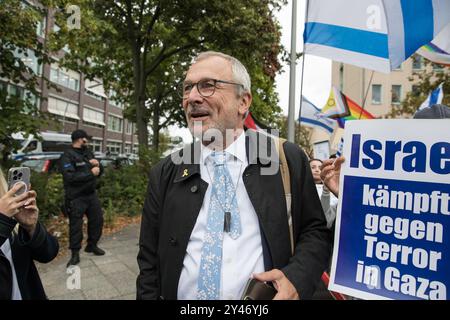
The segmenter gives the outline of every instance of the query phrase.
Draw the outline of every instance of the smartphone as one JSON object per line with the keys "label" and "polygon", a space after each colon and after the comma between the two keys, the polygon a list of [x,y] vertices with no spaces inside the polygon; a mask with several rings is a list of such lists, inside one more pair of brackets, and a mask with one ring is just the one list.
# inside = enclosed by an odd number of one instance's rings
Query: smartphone
{"label": "smartphone", "polygon": [[15,167],[8,170],[8,189],[10,189],[14,187],[17,183],[19,183],[23,184],[23,187],[18,190],[14,195],[18,196],[28,191],[28,190],[30,183],[30,168],[26,167]]}
{"label": "smartphone", "polygon": [[249,279],[244,290],[241,300],[272,300],[275,296],[277,294],[277,290],[270,284],[258,280],[254,279]]}

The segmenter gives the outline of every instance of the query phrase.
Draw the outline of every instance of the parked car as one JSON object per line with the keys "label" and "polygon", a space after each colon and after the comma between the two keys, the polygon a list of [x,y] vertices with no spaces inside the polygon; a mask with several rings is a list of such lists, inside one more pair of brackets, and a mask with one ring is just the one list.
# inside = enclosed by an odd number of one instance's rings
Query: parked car
{"label": "parked car", "polygon": [[20,162],[22,167],[28,167],[32,170],[37,172],[41,172],[50,173],[59,172],[59,162],[63,152],[46,152],[42,153],[36,153],[26,154],[22,156]]}
{"label": "parked car", "polygon": [[34,154],[48,153],[63,152],[70,147],[72,142],[70,134],[65,134],[54,132],[41,132],[42,142],[32,135],[28,137],[24,137],[23,134],[16,134],[12,136],[21,143],[21,148],[17,152],[12,155],[12,159],[15,160],[21,161],[25,155]]}

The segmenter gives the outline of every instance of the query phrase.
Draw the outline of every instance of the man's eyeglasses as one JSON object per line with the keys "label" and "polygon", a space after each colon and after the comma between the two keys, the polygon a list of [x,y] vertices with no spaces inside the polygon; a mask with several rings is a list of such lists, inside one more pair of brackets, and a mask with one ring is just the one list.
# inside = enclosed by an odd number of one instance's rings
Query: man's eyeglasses
{"label": "man's eyeglasses", "polygon": [[178,92],[181,98],[186,99],[194,87],[195,85],[197,88],[197,90],[202,97],[209,97],[214,94],[217,87],[217,83],[221,83],[235,85],[240,86],[243,88],[245,87],[241,84],[222,80],[212,79],[205,79],[195,83],[187,83],[181,82],[178,86]]}

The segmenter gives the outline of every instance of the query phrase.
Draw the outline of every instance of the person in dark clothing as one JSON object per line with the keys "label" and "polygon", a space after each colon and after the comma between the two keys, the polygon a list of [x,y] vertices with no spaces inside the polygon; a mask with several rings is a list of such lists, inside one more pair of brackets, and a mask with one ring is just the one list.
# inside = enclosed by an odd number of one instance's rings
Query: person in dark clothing
{"label": "person in dark clothing", "polygon": [[7,192],[7,184],[0,169],[0,300],[42,300],[47,299],[43,286],[33,260],[43,263],[49,262],[55,258],[58,253],[59,248],[58,241],[52,236],[48,234],[45,228],[38,220],[39,211],[36,205],[36,193],[33,191],[26,192],[19,196],[13,196],[22,186],[17,184]]}
{"label": "person in dark clothing", "polygon": [[446,105],[442,104],[435,104],[430,107],[421,109],[420,109],[414,114],[413,119],[446,119],[450,118],[450,107]]}
{"label": "person in dark clothing", "polygon": [[103,214],[99,200],[96,192],[97,178],[102,174],[103,169],[98,160],[94,159],[94,155],[87,147],[88,141],[92,138],[83,130],[75,130],[72,134],[72,147],[65,151],[61,159],[61,170],[63,175],[65,194],[65,202],[66,212],[69,217],[69,237],[70,243],[69,247],[72,252],[71,258],[66,266],[78,264],[80,260],[79,256],[83,235],[82,227],[83,223],[83,215],[86,213],[88,220],[88,237],[85,252],[91,252],[97,255],[104,255],[105,251],[96,246],[102,234],[103,222]]}

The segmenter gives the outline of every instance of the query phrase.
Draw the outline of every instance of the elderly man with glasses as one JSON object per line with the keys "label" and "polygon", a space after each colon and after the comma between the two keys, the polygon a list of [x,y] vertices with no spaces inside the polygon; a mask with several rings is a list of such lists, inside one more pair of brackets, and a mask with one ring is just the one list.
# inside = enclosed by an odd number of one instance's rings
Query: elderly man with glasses
{"label": "elderly man with glasses", "polygon": [[[251,277],[271,285],[276,289],[274,299],[307,299],[311,297],[322,273],[326,269],[330,251],[330,236],[305,153],[296,145],[286,142],[283,147],[291,172],[293,244],[291,248],[290,233],[283,183],[279,169],[279,160],[271,139],[251,130],[244,130],[244,121],[252,101],[250,76],[241,62],[231,56],[216,52],[205,52],[197,56],[178,88],[189,128],[197,141],[163,160],[151,170],[141,225],[138,260],[140,271],[137,281],[137,299],[167,299],[232,300],[241,298]],[[273,165],[277,169],[272,172],[263,170]]]}

